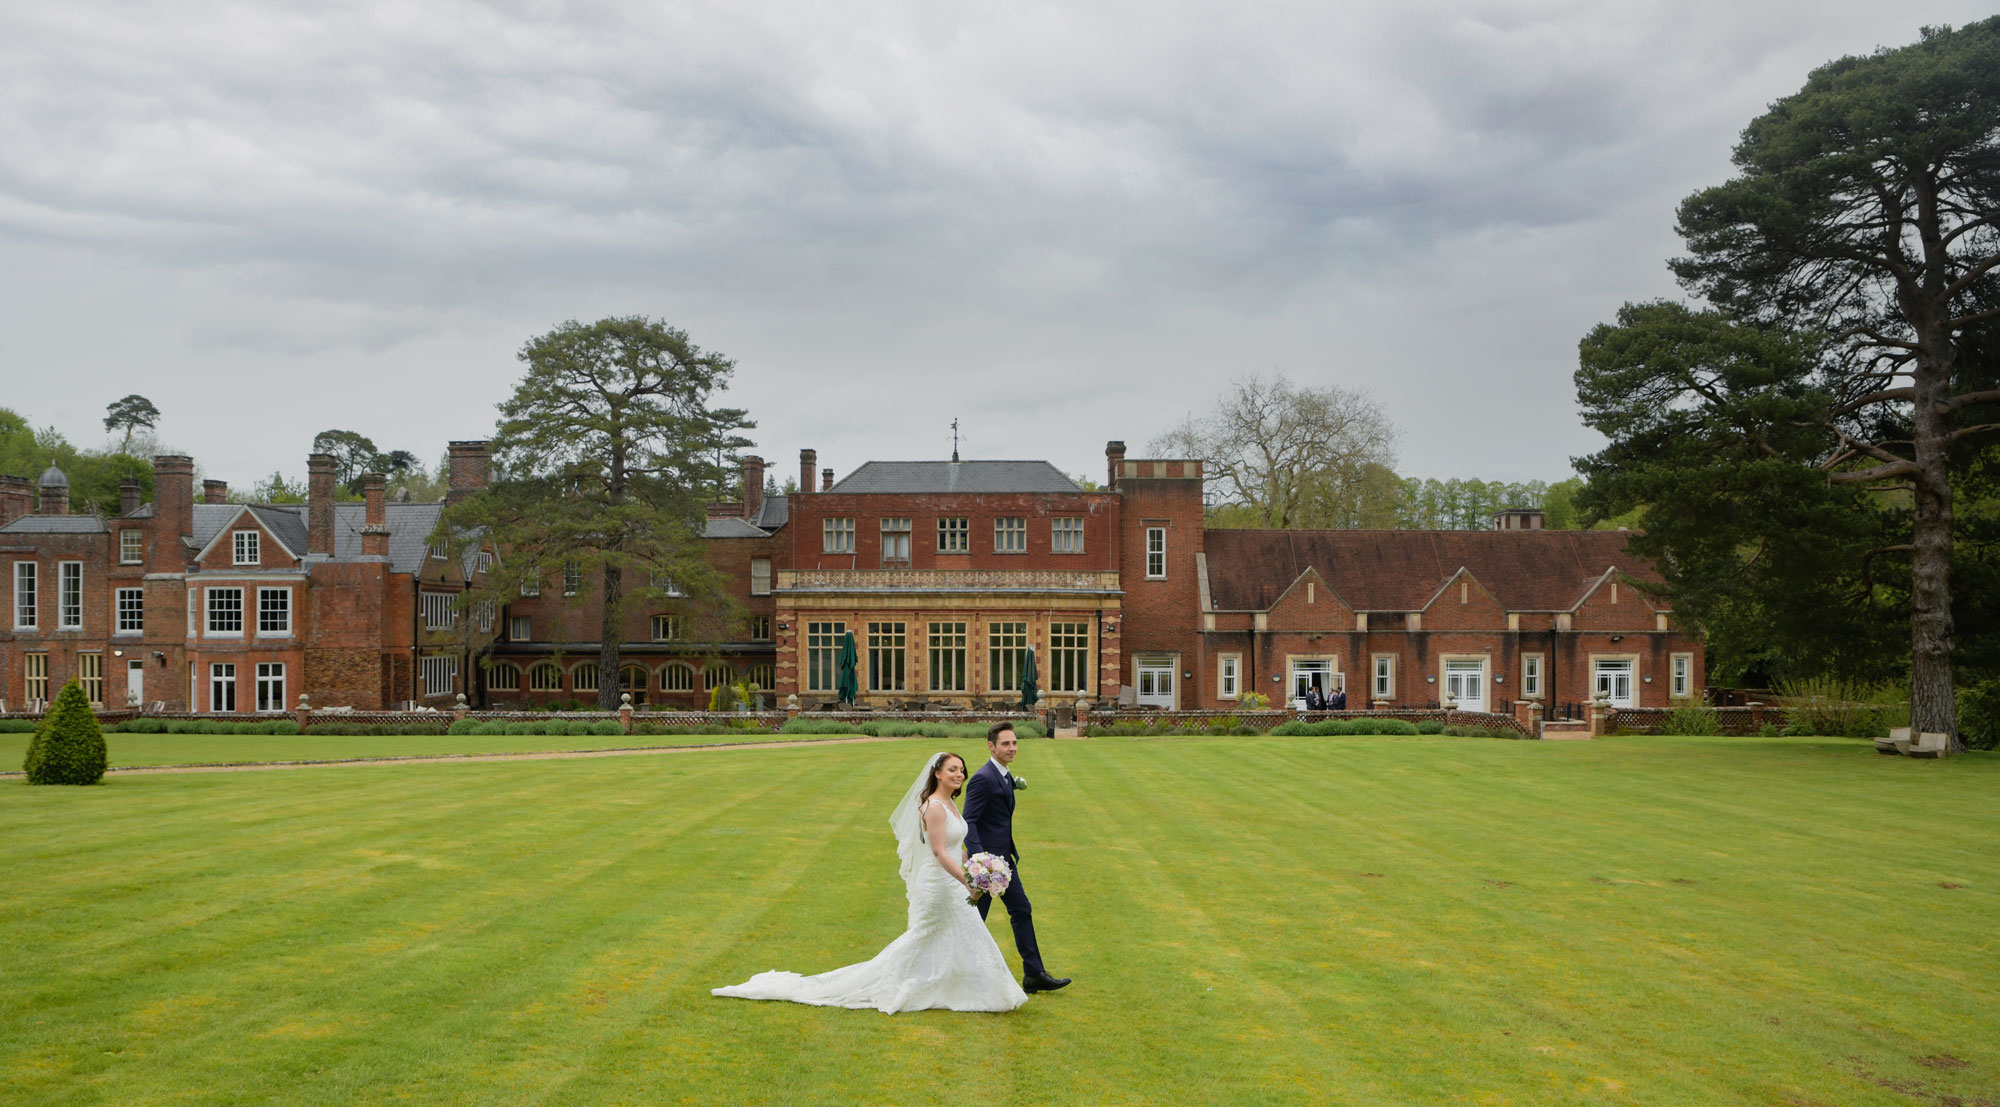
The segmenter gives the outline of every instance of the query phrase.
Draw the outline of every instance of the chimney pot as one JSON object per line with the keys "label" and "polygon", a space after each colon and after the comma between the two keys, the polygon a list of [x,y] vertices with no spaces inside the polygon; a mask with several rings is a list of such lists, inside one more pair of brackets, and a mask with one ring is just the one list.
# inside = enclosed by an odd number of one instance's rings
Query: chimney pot
{"label": "chimney pot", "polygon": [[228,502],[228,484],[225,480],[213,479],[205,479],[203,483],[203,503],[208,504],[223,504]]}
{"label": "chimney pot", "polygon": [[831,468],[822,469],[822,481],[821,492],[830,491],[834,483],[834,470]]}
{"label": "chimney pot", "polygon": [[120,516],[129,517],[138,511],[142,505],[143,497],[143,484],[139,479],[127,477],[120,481]]}
{"label": "chimney pot", "polygon": [[1106,487],[1115,489],[1119,481],[1121,464],[1127,451],[1124,442],[1120,440],[1112,440],[1107,443],[1106,451],[1108,470],[1108,482]]}

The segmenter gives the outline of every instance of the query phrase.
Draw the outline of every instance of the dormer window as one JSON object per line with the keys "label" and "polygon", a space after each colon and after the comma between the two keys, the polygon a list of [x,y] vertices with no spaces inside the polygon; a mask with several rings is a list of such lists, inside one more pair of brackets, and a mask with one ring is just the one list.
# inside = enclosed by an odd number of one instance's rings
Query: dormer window
{"label": "dormer window", "polygon": [[256,565],[260,564],[260,533],[252,529],[233,532],[233,565]]}

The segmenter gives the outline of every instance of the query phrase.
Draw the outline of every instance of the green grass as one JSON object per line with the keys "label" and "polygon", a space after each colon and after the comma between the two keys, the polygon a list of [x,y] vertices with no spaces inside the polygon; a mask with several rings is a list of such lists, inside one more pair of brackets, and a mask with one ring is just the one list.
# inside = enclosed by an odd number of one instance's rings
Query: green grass
{"label": "green grass", "polygon": [[[1077,984],[1007,1015],[851,1011],[714,999],[707,990],[773,967],[816,972],[872,956],[905,922],[886,816],[925,747],[919,742],[605,759],[127,777],[87,790],[0,785],[6,892],[0,899],[0,1102],[44,1104],[432,1104],[912,1103],[1797,1104],[1881,1105],[2000,1098],[2000,978],[1992,947],[2000,903],[1995,755],[1931,762],[1878,757],[1865,742],[1637,737],[1580,744],[1405,738],[1033,742],[1015,766],[1031,783],[1016,818],[1047,960]],[[1006,1070],[974,1077],[966,1064],[1001,1057]],[[1004,919],[989,923],[1013,961]]]}
{"label": "green grass", "polygon": [[[705,735],[523,736],[444,735],[346,736],[189,735],[106,733],[109,763],[113,767],[321,760],[483,753],[504,753],[724,744],[729,743],[810,740],[816,736],[746,732]],[[19,771],[22,765],[30,734],[0,734],[0,770]]]}

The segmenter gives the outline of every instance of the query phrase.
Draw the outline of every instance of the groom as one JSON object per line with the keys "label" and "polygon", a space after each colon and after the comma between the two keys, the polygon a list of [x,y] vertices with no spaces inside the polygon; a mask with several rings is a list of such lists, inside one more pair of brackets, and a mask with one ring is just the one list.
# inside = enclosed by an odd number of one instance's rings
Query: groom
{"label": "groom", "polygon": [[[967,825],[965,844],[969,855],[984,852],[1007,858],[1014,867],[1014,878],[1001,898],[1006,905],[1024,971],[1023,990],[1030,993],[1060,989],[1070,983],[1070,979],[1050,977],[1041,961],[1032,921],[1031,906],[1021,881],[1018,850],[1011,829],[1016,792],[1026,785],[1007,770],[1018,750],[1018,739],[1009,723],[999,722],[989,728],[987,739],[991,759],[967,780],[963,817]],[[990,908],[991,897],[982,896],[976,903],[982,920]]]}

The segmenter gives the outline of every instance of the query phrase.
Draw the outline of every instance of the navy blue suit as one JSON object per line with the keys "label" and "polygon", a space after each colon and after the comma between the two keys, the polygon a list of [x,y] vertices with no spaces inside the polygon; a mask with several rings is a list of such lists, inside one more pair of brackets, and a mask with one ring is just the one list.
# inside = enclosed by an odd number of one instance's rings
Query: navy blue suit
{"label": "navy blue suit", "polygon": [[[967,780],[963,816],[967,826],[965,844],[969,855],[984,852],[1009,859],[1014,869],[1013,881],[1001,898],[1007,907],[1017,947],[1026,976],[1045,975],[1032,922],[1032,909],[1023,885],[1018,850],[1010,828],[1015,804],[1015,791],[1011,774],[1002,774],[991,759]],[[980,897],[976,905],[982,920],[987,916],[992,897]]]}

